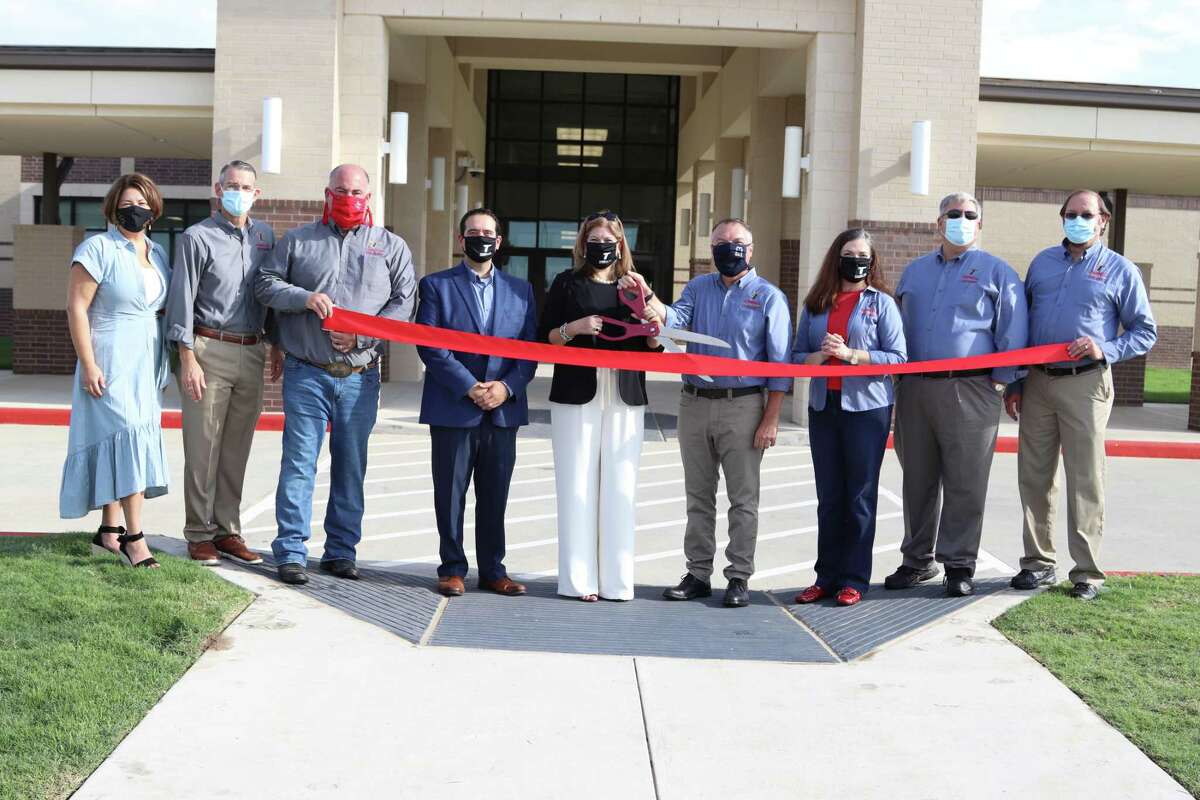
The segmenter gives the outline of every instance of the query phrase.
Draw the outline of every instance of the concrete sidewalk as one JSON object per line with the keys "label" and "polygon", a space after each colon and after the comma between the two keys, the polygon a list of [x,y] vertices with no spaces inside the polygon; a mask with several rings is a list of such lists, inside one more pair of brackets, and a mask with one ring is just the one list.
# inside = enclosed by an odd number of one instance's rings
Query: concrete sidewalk
{"label": "concrete sidewalk", "polygon": [[84,799],[234,798],[506,798],[536,800],[735,798],[982,798],[1086,796],[1095,800],[1187,798],[1183,789],[1041,667],[993,629],[987,621],[1021,598],[1012,595],[992,596],[859,662],[829,666],[518,653],[415,646],[249,572],[221,567],[219,573],[260,595],[73,797]]}

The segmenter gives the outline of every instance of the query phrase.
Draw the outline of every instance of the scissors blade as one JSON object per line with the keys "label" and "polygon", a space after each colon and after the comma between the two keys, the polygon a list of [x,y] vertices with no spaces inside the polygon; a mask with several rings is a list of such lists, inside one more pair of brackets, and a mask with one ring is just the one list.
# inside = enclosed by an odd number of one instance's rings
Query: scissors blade
{"label": "scissors blade", "polygon": [[659,334],[660,338],[667,338],[679,341],[690,342],[729,349],[731,345],[720,339],[703,334],[695,333],[687,330],[663,327]]}
{"label": "scissors blade", "polygon": [[[664,348],[674,353],[684,354],[686,351],[673,341],[667,338],[660,338],[660,341]],[[695,376],[706,382],[712,383],[713,381],[711,377],[703,375],[697,375]]]}

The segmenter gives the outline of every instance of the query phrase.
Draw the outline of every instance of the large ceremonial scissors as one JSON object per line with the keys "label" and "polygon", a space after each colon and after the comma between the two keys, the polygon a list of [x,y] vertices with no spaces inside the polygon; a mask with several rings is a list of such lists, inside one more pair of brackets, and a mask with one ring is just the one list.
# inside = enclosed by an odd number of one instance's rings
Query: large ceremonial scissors
{"label": "large ceremonial scissors", "polygon": [[[610,341],[619,341],[639,337],[650,337],[657,338],[667,350],[676,353],[687,352],[677,342],[690,342],[729,349],[731,345],[718,338],[685,330],[665,327],[656,322],[644,321],[646,302],[640,286],[634,285],[624,288],[618,288],[618,300],[629,309],[635,318],[643,321],[632,323],[601,316],[604,325],[620,329],[620,334],[607,334],[602,331],[595,335],[599,338]],[[697,375],[703,380],[711,382],[711,378],[701,375]]]}

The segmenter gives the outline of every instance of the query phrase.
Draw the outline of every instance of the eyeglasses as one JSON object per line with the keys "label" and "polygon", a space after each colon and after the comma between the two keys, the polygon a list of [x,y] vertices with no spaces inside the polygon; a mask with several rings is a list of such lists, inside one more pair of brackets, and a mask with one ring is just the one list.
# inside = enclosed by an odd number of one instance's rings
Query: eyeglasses
{"label": "eyeglasses", "polygon": [[1072,212],[1067,212],[1063,215],[1065,219],[1072,220],[1079,218],[1089,221],[1101,215],[1090,212],[1078,212],[1070,211]]}
{"label": "eyeglasses", "polygon": [[587,217],[584,221],[586,223],[602,218],[611,222],[620,220],[617,214],[608,210],[603,211],[595,212]]}
{"label": "eyeglasses", "polygon": [[953,209],[946,212],[944,216],[950,219],[957,219],[961,217],[964,217],[969,220],[977,220],[979,216],[978,212],[969,210],[965,211],[960,209]]}

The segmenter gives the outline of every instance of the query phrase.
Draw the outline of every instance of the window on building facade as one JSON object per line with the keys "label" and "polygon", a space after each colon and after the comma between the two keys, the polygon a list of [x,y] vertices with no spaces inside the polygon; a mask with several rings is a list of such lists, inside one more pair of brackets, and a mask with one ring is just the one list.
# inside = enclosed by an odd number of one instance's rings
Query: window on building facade
{"label": "window on building facade", "polygon": [[[176,237],[189,226],[209,216],[211,208],[208,200],[179,199],[164,199],[164,215],[152,225],[151,238],[166,249],[172,262],[174,258]],[[108,227],[101,210],[103,199],[91,197],[62,197],[59,202],[60,222],[65,225],[83,226],[89,235],[105,231]],[[34,221],[37,225],[41,221],[42,197],[35,197]]]}

